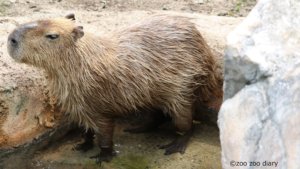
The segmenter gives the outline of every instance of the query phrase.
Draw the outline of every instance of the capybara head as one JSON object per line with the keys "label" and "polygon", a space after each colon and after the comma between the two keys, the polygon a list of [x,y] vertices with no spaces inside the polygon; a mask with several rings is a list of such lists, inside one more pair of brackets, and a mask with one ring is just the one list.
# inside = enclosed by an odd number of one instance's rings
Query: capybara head
{"label": "capybara head", "polygon": [[40,67],[50,61],[48,59],[55,59],[52,57],[56,57],[56,59],[64,59],[62,54],[72,48],[76,43],[76,41],[84,35],[83,28],[82,26],[76,26],[74,22],[75,18],[74,14],[70,14],[63,18],[59,18],[48,20],[40,20],[23,24],[17,27],[9,36],[7,45],[9,54],[12,58],[18,62],[25,63]]}

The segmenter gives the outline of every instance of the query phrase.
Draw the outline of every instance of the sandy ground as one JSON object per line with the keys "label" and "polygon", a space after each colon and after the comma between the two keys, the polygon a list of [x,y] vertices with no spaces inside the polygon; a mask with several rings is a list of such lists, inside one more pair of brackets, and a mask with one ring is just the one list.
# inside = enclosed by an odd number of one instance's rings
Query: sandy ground
{"label": "sandy ground", "polygon": [[246,16],[256,2],[256,0],[83,0],[85,1],[77,0],[0,0],[0,14],[4,16],[22,16],[34,13],[44,13],[48,11],[53,11],[53,9],[64,10],[83,10],[87,12],[92,11],[104,12],[105,11],[116,11],[120,12],[124,11],[141,10],[156,10],[173,11],[177,11],[193,13],[199,13],[212,15],[225,16]]}
{"label": "sandy ground", "polygon": [[[219,17],[222,16],[245,16],[256,2],[252,0],[175,0],[130,0],[126,1],[122,0],[88,0],[84,1],[76,0],[0,0],[0,26],[9,23],[10,27],[4,28],[6,35],[10,29],[15,25],[25,22],[46,17],[54,17],[63,16],[69,13],[75,13],[77,18],[78,24],[84,25],[84,30],[94,32],[99,35],[112,32],[114,30],[122,28],[150,15],[158,13],[166,13],[187,15],[194,18],[195,23],[216,54],[221,55],[225,47],[225,36],[240,22],[242,18]],[[175,136],[171,130],[167,128],[152,133],[138,134],[134,134],[124,133],[122,125],[117,126],[115,136],[115,148],[119,152],[116,158],[110,163],[105,163],[100,166],[95,164],[89,157],[96,154],[99,151],[97,147],[85,153],[76,152],[72,150],[73,145],[80,141],[79,133],[75,131],[58,143],[54,143],[46,149],[36,153],[34,159],[28,160],[29,168],[40,169],[91,169],[95,168],[114,169],[150,169],[154,168],[169,169],[221,169],[221,151],[217,126],[211,126],[201,123],[196,126],[195,133],[184,155],[176,154],[168,156],[163,155],[163,150],[158,149],[158,146],[170,142]],[[200,12],[205,15],[199,15]]]}

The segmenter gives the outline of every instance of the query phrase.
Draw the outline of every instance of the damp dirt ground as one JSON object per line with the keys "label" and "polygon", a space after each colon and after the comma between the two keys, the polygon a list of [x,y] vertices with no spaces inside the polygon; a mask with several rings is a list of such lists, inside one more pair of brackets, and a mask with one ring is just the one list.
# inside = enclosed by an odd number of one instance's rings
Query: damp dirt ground
{"label": "damp dirt ground", "polygon": [[35,155],[30,166],[34,168],[45,169],[94,169],[98,168],[105,169],[221,169],[221,151],[217,126],[205,124],[196,124],[194,134],[189,143],[185,153],[181,154],[164,155],[164,150],[158,148],[159,146],[171,142],[176,136],[169,124],[165,127],[153,132],[137,134],[128,133],[123,131],[126,126],[127,125],[121,124],[116,127],[115,132],[114,147],[118,154],[112,161],[108,163],[96,164],[94,159],[89,158],[99,152],[99,148],[96,146],[92,149],[86,152],[79,152],[73,150],[74,145],[81,142],[82,140],[78,133],[78,130],[74,130],[69,133],[65,139],[58,143],[54,143],[44,150],[35,153]]}

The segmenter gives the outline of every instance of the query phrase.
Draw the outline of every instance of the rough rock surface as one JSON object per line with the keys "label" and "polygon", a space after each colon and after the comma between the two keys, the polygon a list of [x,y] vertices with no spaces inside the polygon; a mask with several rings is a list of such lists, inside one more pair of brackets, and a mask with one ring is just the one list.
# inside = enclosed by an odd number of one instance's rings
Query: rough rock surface
{"label": "rough rock surface", "polygon": [[[300,35],[299,30],[300,26],[299,13],[300,2],[292,0],[260,0],[253,10],[248,16],[228,37],[228,45],[225,58],[225,101],[222,106],[219,115],[219,123],[222,152],[222,164],[224,169],[233,168],[264,168],[293,169],[300,168],[300,134],[299,130],[300,118],[299,103],[300,95],[299,91],[300,85],[300,65],[299,61]],[[261,162],[258,167],[251,166],[250,162]],[[237,162],[245,162],[241,165],[248,165],[239,167]],[[262,166],[269,163],[271,166]]]}

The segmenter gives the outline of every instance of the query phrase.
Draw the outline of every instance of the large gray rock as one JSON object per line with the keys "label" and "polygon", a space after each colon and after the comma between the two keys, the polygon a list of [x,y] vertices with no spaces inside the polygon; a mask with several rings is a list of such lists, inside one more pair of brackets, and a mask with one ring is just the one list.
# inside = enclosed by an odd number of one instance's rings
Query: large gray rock
{"label": "large gray rock", "polygon": [[[300,168],[300,134],[299,130],[300,118],[300,89],[300,58],[300,38],[300,1],[288,0],[283,1],[279,0],[260,0],[256,6],[248,16],[228,37],[227,48],[225,58],[225,70],[224,101],[219,114],[219,122],[222,151],[222,164],[224,169],[233,168],[262,168],[295,169]],[[250,162],[260,162],[258,167],[251,166]],[[238,164],[248,165],[239,167],[237,162],[245,162]],[[265,164],[272,164],[272,166],[262,166]]]}

